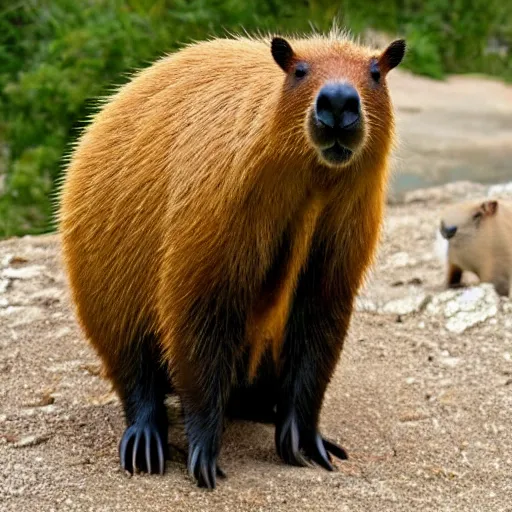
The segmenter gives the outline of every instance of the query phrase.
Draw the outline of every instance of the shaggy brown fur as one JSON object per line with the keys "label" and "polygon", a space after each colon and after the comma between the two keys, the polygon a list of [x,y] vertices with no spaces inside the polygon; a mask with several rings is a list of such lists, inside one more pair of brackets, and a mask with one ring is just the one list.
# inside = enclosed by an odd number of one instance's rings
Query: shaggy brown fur
{"label": "shaggy brown fur", "polygon": [[443,212],[440,229],[441,234],[448,238],[447,251],[447,287],[460,287],[464,270],[477,274],[481,282],[492,283],[500,295],[508,296],[510,292],[510,282],[512,270],[512,203],[501,200],[473,200],[454,205]]}
{"label": "shaggy brown fur", "polygon": [[[106,371],[124,403],[128,427],[120,447],[121,462],[127,470],[163,471],[167,428],[163,406],[164,393],[176,391],[182,400],[189,443],[189,470],[203,486],[214,487],[222,423],[230,397],[240,390],[257,391],[249,415],[258,416],[260,407],[270,413],[276,408],[276,444],[281,457],[288,463],[304,464],[308,458],[332,470],[328,451],[343,457],[343,450],[318,436],[317,424],[324,393],[340,354],[356,294],[373,257],[382,220],[394,128],[393,114],[385,79],[386,73],[400,62],[405,46],[400,40],[381,53],[360,46],[335,31],[328,36],[273,41],[262,39],[218,39],[190,46],[155,63],[118,91],[95,117],[73,152],[63,187],[60,215],[64,256],[77,313],[85,333],[105,363]],[[361,101],[361,122],[347,162],[329,162],[316,138],[314,100],[324,84],[348,82],[357,90]],[[299,65],[307,66],[306,77],[296,70]]]}

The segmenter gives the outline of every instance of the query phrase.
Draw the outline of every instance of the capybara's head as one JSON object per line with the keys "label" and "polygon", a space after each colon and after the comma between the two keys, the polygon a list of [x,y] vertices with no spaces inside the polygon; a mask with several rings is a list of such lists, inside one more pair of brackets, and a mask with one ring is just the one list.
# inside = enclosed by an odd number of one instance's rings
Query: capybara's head
{"label": "capybara's head", "polygon": [[334,33],[328,38],[317,37],[291,41],[278,37],[272,38],[271,49],[274,60],[286,74],[283,96],[287,114],[294,122],[301,122],[306,131],[308,144],[312,147],[321,162],[330,167],[339,168],[353,162],[367,150],[385,152],[391,142],[394,129],[393,115],[385,75],[402,61],[406,46],[403,40],[394,41],[384,51],[374,52]]}
{"label": "capybara's head", "polygon": [[495,216],[498,210],[498,200],[487,200],[485,201],[472,201],[455,205],[447,209],[442,215],[439,230],[441,235],[452,243],[453,241],[461,242],[473,236]]}

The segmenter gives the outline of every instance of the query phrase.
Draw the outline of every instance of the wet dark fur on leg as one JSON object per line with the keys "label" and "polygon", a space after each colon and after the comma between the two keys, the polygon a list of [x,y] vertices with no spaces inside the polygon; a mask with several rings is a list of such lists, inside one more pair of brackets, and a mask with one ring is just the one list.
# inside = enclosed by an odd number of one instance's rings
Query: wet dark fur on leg
{"label": "wet dark fur on leg", "polygon": [[118,355],[119,361],[116,367],[120,371],[113,377],[124,407],[127,427],[120,442],[119,451],[121,466],[129,472],[164,473],[167,455],[168,423],[166,410],[164,402],[166,394],[172,391],[166,369],[161,365],[160,354],[155,336],[149,333],[141,336],[139,340],[129,345],[130,349]]}
{"label": "wet dark fur on leg", "polygon": [[[178,352],[179,368],[175,375],[177,388],[181,398],[185,420],[185,426],[189,443],[188,470],[200,487],[216,488],[216,476],[225,476],[217,464],[221,443],[226,408],[235,374],[236,355],[243,342],[244,328],[244,317],[240,312],[240,307],[222,299],[223,294],[212,294],[212,298],[200,300],[191,313],[188,332],[184,333],[182,347],[183,351]],[[194,351],[188,350],[188,346],[194,346]]]}
{"label": "wet dark fur on leg", "polygon": [[351,314],[353,296],[346,291],[343,296],[342,280],[338,281],[339,286],[325,287],[327,280],[326,263],[329,259],[324,245],[317,243],[309,258],[308,263],[299,281],[291,314],[288,325],[287,336],[282,350],[281,359],[275,440],[278,453],[287,464],[304,466],[314,462],[329,470],[333,470],[330,453],[341,459],[346,459],[347,455],[344,449],[322,438],[318,431],[319,416],[326,388],[331,378],[340,354]]}

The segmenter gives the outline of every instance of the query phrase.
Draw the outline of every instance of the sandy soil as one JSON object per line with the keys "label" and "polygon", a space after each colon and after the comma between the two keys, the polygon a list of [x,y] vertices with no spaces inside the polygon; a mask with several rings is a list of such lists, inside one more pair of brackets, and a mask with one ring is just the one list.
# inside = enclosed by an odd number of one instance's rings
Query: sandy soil
{"label": "sandy soil", "polygon": [[[280,463],[274,451],[272,427],[237,422],[228,426],[220,461],[228,476],[213,493],[196,488],[186,474],[182,449],[186,447],[178,417],[169,437],[175,448],[164,477],[139,475],[130,478],[118,468],[117,445],[123,430],[123,418],[119,402],[99,375],[99,362],[82,337],[73,318],[58,257],[58,237],[48,236],[7,240],[0,244],[0,505],[1,511],[60,510],[101,511],[305,511],[512,511],[512,343],[510,301],[492,297],[497,306],[489,319],[459,334],[447,330],[445,317],[433,315],[422,305],[410,314],[356,311],[345,350],[327,394],[322,416],[322,432],[347,448],[351,460],[337,463],[337,471],[330,473],[318,468],[291,468]],[[379,261],[360,299],[382,303],[423,293],[435,298],[442,292],[443,268],[432,250],[437,211],[446,197],[482,192],[481,187],[466,184],[412,195],[408,203],[390,206]],[[170,404],[170,416],[177,418],[177,407]]]}

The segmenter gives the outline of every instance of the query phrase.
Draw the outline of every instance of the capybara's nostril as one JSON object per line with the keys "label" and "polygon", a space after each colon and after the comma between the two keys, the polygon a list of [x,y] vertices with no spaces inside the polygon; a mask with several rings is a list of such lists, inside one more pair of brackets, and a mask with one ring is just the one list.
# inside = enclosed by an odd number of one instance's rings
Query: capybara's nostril
{"label": "capybara's nostril", "polygon": [[443,223],[442,222],[440,230],[442,235],[445,239],[449,239],[453,237],[456,233],[457,229],[457,226],[447,226]]}
{"label": "capybara's nostril", "polygon": [[331,129],[349,130],[356,128],[360,117],[360,98],[355,88],[348,84],[344,83],[332,83],[324,86],[320,91],[317,97],[316,104],[316,116],[318,121]]}

